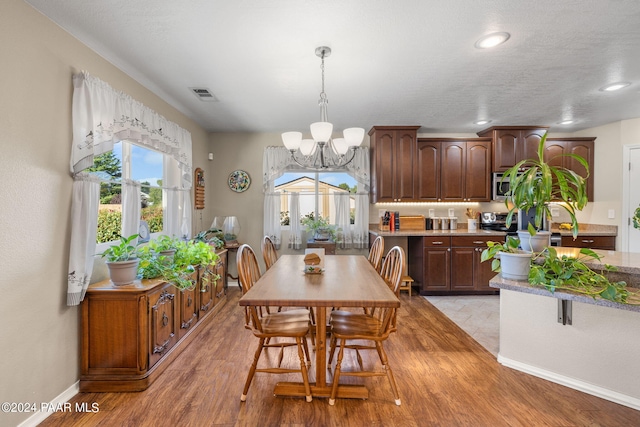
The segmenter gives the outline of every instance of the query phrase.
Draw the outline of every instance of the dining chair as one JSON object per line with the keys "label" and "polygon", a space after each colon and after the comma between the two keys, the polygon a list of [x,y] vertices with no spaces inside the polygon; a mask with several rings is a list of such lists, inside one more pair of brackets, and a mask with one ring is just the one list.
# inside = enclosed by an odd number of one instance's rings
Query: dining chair
{"label": "dining chair", "polygon": [[[241,397],[241,401],[245,401],[252,380],[256,372],[280,374],[300,372],[304,383],[307,402],[311,403],[312,399],[308,377],[308,369],[311,365],[308,348],[306,341],[306,336],[309,332],[309,311],[305,309],[299,309],[273,313],[268,312],[268,307],[248,306],[245,309],[245,328],[250,329],[259,341],[245,384]],[[243,244],[238,250],[236,261],[239,279],[242,286],[243,294],[249,291],[261,276],[260,270],[255,253],[249,245]],[[277,366],[270,366],[263,368],[257,368],[258,363],[264,349],[271,347],[280,347],[280,352]],[[300,369],[286,368],[281,367],[285,347],[296,346],[300,362]],[[270,339],[278,339],[272,343]]]}
{"label": "dining chair", "polygon": [[[361,377],[376,376],[387,376],[395,398],[396,406],[401,404],[399,392],[383,344],[389,337],[391,333],[397,331],[397,307],[371,307],[368,313],[358,313],[342,311],[332,313],[330,317],[331,342],[328,363],[330,368],[336,346],[340,343],[333,380],[333,384],[329,404],[334,406],[340,375]],[[380,274],[394,294],[398,297],[400,284],[405,265],[405,254],[401,247],[395,246],[389,252],[385,258]],[[375,370],[365,371],[359,351],[363,350],[376,350],[384,370]],[[341,366],[345,348],[356,349],[360,371],[341,372]],[[355,340],[372,341],[371,345],[361,344]]]}
{"label": "dining chair", "polygon": [[262,253],[265,264],[267,270],[270,269],[273,264],[277,261],[278,257],[277,251],[275,245],[269,236],[265,235],[262,241],[261,246]]}
{"label": "dining chair", "polygon": [[369,261],[375,269],[376,269],[379,273],[382,261],[382,257],[384,250],[384,237],[380,236],[377,236],[371,246],[368,256]]}

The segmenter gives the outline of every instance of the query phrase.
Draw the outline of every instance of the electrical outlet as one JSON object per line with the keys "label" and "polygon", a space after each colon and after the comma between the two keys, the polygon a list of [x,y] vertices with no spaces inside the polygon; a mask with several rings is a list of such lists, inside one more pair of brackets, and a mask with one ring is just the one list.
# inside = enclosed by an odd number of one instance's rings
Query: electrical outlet
{"label": "electrical outlet", "polygon": [[608,218],[611,219],[615,219],[615,210],[613,209],[609,209],[608,212]]}
{"label": "electrical outlet", "polygon": [[380,218],[384,217],[386,210],[384,209],[379,209],[379,216]]}
{"label": "electrical outlet", "polygon": [[558,217],[560,213],[559,212],[559,208],[550,208],[551,216],[554,217]]}

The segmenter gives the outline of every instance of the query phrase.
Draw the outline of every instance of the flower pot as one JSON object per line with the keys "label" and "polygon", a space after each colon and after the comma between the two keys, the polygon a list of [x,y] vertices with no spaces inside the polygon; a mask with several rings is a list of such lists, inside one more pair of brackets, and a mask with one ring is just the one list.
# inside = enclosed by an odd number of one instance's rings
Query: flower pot
{"label": "flower pot", "polygon": [[172,249],[168,250],[164,250],[159,252],[160,255],[164,257],[163,262],[165,265],[169,265],[173,263],[173,259],[176,252],[176,249]]}
{"label": "flower pot", "polygon": [[532,252],[541,252],[547,247],[551,245],[551,231],[539,231],[533,236],[526,230],[518,230],[518,236],[520,240],[520,248],[525,251]]}
{"label": "flower pot", "polygon": [[501,271],[500,273],[503,278],[511,280],[528,280],[528,277],[531,265],[532,252],[526,252],[511,253],[507,252],[499,252],[498,255],[499,255]]}
{"label": "flower pot", "polygon": [[320,228],[315,232],[314,236],[314,240],[317,241],[326,241],[330,240],[331,236],[331,234],[330,230],[324,228]]}
{"label": "flower pot", "polygon": [[116,286],[121,286],[133,283],[136,278],[138,267],[140,260],[136,258],[136,259],[126,261],[106,262],[106,264],[109,269],[111,281]]}

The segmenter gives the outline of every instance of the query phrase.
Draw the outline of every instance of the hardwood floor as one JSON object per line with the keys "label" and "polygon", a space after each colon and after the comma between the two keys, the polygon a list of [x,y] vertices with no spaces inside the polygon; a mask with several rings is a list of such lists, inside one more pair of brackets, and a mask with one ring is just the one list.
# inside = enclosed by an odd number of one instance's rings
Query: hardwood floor
{"label": "hardwood floor", "polygon": [[[299,381],[299,376],[256,374],[245,402],[239,401],[244,383],[258,340],[243,326],[243,310],[238,305],[240,291],[233,285],[229,290],[227,304],[216,317],[167,369],[163,375],[146,391],[137,393],[80,393],[70,401],[74,408],[75,402],[100,405],[97,413],[60,412],[52,414],[41,426],[265,426],[558,426],[640,426],[640,412],[501,366],[492,355],[423,298],[401,294],[402,305],[398,321],[399,331],[385,344],[402,399],[402,406],[396,406],[387,378],[344,378],[346,382],[366,384],[370,392],[369,400],[338,399],[334,407],[329,406],[327,399],[316,398],[309,404],[303,399],[273,397],[273,387],[277,381]],[[350,353],[343,358],[343,369],[353,369],[358,363]],[[297,363],[297,356],[292,349],[285,357],[284,363]],[[378,356],[364,357],[365,364],[370,365]],[[269,358],[277,360],[277,351],[272,349]]]}

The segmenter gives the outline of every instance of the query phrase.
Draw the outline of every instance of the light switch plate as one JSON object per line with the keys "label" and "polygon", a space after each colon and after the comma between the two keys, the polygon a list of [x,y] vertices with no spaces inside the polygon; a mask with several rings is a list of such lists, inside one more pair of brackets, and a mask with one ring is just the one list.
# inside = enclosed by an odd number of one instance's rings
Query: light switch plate
{"label": "light switch plate", "polygon": [[550,208],[551,216],[554,217],[558,217],[559,215],[559,208]]}
{"label": "light switch plate", "polygon": [[611,219],[615,219],[615,210],[613,209],[609,209],[608,212],[608,218]]}

